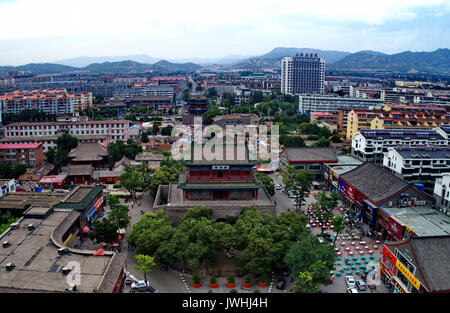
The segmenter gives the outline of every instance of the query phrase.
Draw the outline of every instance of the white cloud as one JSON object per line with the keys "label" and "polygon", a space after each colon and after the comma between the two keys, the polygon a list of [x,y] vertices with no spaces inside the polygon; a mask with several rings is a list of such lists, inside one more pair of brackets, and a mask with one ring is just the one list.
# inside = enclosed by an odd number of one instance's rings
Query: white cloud
{"label": "white cloud", "polygon": [[282,20],[284,16],[296,14],[303,17],[308,16],[329,21],[362,22],[372,25],[380,25],[391,19],[412,18],[416,15],[408,10],[414,8],[449,3],[449,0],[382,0],[372,1],[350,0],[335,1],[261,0],[242,1],[238,0],[216,1],[199,0],[195,1],[184,1],[96,0],[19,0],[0,5],[3,25],[11,25],[0,33],[0,39],[29,38],[59,36],[95,36],[114,33],[120,35],[131,34],[143,34],[162,37],[187,30],[201,33],[211,28],[227,27],[231,25],[246,27],[253,23],[270,23],[278,20]]}

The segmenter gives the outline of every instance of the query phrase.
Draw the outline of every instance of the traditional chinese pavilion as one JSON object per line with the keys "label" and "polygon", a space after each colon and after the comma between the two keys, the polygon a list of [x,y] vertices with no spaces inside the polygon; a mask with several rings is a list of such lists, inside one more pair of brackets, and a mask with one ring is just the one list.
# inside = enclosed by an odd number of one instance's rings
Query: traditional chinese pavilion
{"label": "traditional chinese pavilion", "polygon": [[[194,159],[194,153],[195,149],[191,149],[191,160],[184,162],[188,170],[180,176],[180,181],[178,187],[183,190],[183,200],[258,200],[258,189],[262,187],[256,180],[253,170],[257,162],[256,160],[249,160],[249,153],[247,145],[235,145],[224,145],[221,153],[217,159],[211,160],[207,160],[204,155],[198,160]],[[227,149],[231,152],[228,156]],[[214,152],[213,146],[211,151]]]}
{"label": "traditional chinese pavilion", "polygon": [[194,119],[195,117],[199,117],[201,118],[208,110],[208,100],[204,97],[196,97],[188,100],[187,105],[187,112],[182,117],[182,124],[186,125],[190,125],[194,123]]}

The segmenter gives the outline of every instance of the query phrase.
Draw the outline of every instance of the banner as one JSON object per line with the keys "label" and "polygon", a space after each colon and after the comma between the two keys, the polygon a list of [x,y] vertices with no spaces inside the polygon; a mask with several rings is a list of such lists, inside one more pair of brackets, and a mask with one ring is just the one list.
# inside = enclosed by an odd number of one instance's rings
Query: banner
{"label": "banner", "polygon": [[420,283],[411,273],[406,267],[404,267],[402,263],[398,260],[397,259],[396,265],[397,269],[408,279],[417,290],[420,290]]}
{"label": "banner", "polygon": [[404,227],[390,216],[389,217],[389,222],[388,226],[387,231],[393,238],[399,241],[402,240]]}
{"label": "banner", "polygon": [[343,196],[345,196],[346,187],[346,183],[343,181],[339,179],[338,184],[338,192]]}

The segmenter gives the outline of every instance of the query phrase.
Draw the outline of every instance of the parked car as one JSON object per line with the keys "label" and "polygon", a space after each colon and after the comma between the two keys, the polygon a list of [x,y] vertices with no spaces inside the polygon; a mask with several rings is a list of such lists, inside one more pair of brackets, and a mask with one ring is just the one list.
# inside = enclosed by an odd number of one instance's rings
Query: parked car
{"label": "parked car", "polygon": [[356,288],[348,288],[347,291],[347,293],[358,293],[358,292]]}
{"label": "parked car", "polygon": [[279,278],[277,284],[276,283],[276,288],[281,290],[285,288],[286,280],[283,278]]}
{"label": "parked car", "polygon": [[139,281],[135,282],[131,284],[131,288],[137,290],[143,290],[148,289],[146,288],[150,286],[150,284],[147,280],[147,284],[144,279]]}
{"label": "parked car", "polygon": [[125,284],[129,286],[133,284],[135,281],[132,279],[128,277],[128,278],[125,279]]}
{"label": "parked car", "polygon": [[364,281],[363,280],[360,280],[356,281],[356,286],[358,289],[358,290],[362,291],[366,290],[366,285]]}
{"label": "parked car", "polygon": [[279,184],[276,185],[276,190],[280,190],[283,189],[283,185]]}
{"label": "parked car", "polygon": [[327,293],[327,291],[323,290],[318,290],[317,293]]}
{"label": "parked car", "polygon": [[160,292],[151,286],[148,286],[147,291],[151,293],[158,293]]}
{"label": "parked car", "polygon": [[353,276],[346,276],[345,280],[348,288],[355,288],[355,280]]}

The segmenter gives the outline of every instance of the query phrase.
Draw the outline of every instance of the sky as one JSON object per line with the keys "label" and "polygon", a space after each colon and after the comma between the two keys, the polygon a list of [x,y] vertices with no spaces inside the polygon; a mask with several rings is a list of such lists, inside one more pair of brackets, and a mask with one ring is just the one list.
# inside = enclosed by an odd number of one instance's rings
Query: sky
{"label": "sky", "polygon": [[0,65],[20,65],[30,63],[53,62],[64,59],[82,56],[96,57],[144,54],[163,59],[198,58],[215,58],[230,55],[262,55],[277,47],[311,48],[355,52],[362,50],[373,50],[391,54],[406,51],[429,51],[450,47],[450,0],[338,0],[305,1],[301,0],[195,0],[191,1],[181,0],[157,1],[125,0],[0,0],[0,13],[2,24],[0,35]]}

